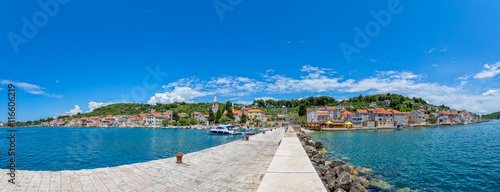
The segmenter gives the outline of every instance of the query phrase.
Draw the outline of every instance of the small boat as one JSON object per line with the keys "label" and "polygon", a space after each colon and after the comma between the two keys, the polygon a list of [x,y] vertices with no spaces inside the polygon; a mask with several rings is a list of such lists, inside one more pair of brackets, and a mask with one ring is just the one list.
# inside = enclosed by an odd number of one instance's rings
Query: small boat
{"label": "small boat", "polygon": [[210,134],[226,134],[230,135],[234,134],[234,130],[229,130],[229,127],[232,125],[219,125],[217,128],[213,129],[210,130]]}
{"label": "small boat", "polygon": [[403,126],[401,125],[397,125],[396,129],[398,130],[402,130],[403,128]]}

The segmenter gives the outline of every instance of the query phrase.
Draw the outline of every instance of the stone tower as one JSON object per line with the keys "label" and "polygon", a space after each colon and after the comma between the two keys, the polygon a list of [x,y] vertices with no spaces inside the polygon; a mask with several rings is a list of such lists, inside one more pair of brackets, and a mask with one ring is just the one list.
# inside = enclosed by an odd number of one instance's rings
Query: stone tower
{"label": "stone tower", "polygon": [[214,114],[218,111],[219,106],[219,102],[217,101],[217,97],[215,96],[213,103],[212,110]]}

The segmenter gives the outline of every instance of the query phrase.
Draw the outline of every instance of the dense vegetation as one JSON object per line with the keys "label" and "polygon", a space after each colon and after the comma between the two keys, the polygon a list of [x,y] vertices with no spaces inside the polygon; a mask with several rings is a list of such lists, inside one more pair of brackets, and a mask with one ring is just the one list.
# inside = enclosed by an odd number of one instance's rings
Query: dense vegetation
{"label": "dense vegetation", "polygon": [[482,118],[483,119],[500,119],[500,111],[498,112],[492,113],[487,115],[483,115]]}

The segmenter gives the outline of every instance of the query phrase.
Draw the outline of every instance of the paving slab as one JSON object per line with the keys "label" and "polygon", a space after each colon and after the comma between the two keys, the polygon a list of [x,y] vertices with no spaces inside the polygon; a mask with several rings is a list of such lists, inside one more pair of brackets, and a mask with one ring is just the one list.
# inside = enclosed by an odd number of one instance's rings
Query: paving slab
{"label": "paving slab", "polygon": [[327,191],[307,155],[295,133],[291,130],[284,136],[276,153],[257,191],[260,192],[275,191],[279,192],[280,191],[286,192],[291,191],[298,191],[305,192],[312,191],[316,192],[318,191],[325,192]]}

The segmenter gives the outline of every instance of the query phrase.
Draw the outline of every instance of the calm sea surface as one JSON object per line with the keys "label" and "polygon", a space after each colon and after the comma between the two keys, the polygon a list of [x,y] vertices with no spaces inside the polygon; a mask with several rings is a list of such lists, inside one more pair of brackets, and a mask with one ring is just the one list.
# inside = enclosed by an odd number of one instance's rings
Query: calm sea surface
{"label": "calm sea surface", "polygon": [[373,169],[375,175],[379,175],[384,180],[397,188],[404,188],[417,189],[425,191],[500,191],[500,121],[458,126],[419,128],[401,130],[379,131],[337,132],[326,132],[310,134],[314,140],[318,140],[324,143],[327,151],[332,152],[327,158],[332,159],[341,159],[351,164]]}
{"label": "calm sea surface", "polygon": [[[75,170],[117,166],[171,157],[180,152],[184,154],[197,151],[233,141],[241,137],[235,136],[229,136],[209,135],[207,130],[167,129],[114,128],[88,128],[66,127],[19,127],[16,136],[16,169],[23,170],[49,170],[53,171],[64,170]],[[10,142],[6,139],[7,133],[6,129],[0,129],[0,152],[1,168],[6,169],[8,158],[7,153]]]}

